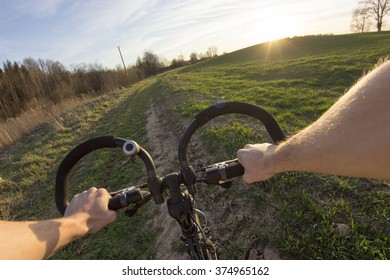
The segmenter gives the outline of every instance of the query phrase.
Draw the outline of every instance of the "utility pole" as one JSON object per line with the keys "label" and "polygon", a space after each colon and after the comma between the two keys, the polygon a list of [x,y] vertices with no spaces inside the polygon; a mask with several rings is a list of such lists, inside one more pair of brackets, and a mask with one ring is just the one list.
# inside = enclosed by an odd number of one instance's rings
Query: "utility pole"
{"label": "utility pole", "polygon": [[116,47],[118,48],[121,59],[124,67],[125,72],[127,73],[127,69],[122,55],[120,48],[120,46]]}

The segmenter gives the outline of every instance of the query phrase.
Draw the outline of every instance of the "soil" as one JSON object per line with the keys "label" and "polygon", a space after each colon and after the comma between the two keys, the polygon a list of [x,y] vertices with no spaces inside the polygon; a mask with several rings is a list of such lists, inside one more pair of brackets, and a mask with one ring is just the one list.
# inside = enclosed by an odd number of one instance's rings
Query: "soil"
{"label": "soil", "polygon": [[[164,117],[164,108],[153,103],[151,103],[148,113],[147,132],[148,139],[151,147],[150,152],[156,165],[157,171],[160,176],[178,167],[174,165],[175,161],[176,151],[179,141],[177,136],[172,130],[166,129],[169,125]],[[161,225],[161,232],[158,234],[155,246],[156,250],[156,259],[185,259],[187,255],[180,252],[174,252],[172,244],[178,240],[180,236],[180,228],[175,220],[169,216],[165,203],[161,205],[160,204],[158,214],[154,215],[153,225]]]}

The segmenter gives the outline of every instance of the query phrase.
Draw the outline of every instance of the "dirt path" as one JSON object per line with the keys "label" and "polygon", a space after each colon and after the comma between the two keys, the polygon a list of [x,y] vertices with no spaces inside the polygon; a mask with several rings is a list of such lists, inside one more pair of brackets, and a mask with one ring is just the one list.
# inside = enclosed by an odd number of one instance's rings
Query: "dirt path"
{"label": "dirt path", "polygon": [[[173,124],[167,122],[165,108],[156,104],[151,99],[150,107],[148,112],[147,131],[148,138],[151,148],[150,152],[155,162],[157,170],[159,175],[165,174],[178,168],[175,160],[177,152],[177,148],[179,140],[179,136],[175,134],[173,130],[167,129]],[[176,221],[169,216],[166,203],[159,206],[159,212],[155,216],[153,221],[154,225],[158,225],[162,228],[162,232],[158,234],[155,246],[156,250],[156,259],[186,259],[185,254],[174,250],[172,245],[179,241],[180,233],[180,229]]]}

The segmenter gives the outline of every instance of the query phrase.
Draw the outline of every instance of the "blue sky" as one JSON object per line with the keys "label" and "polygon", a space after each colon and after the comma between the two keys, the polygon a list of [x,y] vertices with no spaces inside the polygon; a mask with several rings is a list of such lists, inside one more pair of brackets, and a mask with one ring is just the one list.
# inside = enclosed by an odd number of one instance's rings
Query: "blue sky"
{"label": "blue sky", "polygon": [[181,55],[188,59],[191,52],[204,53],[209,46],[216,46],[219,53],[228,52],[277,38],[300,35],[333,33],[338,34],[349,33],[352,10],[358,6],[358,0],[239,0],[80,0],[0,0],[0,60],[20,61],[27,57],[57,60],[68,67],[73,64],[98,62],[109,68],[113,68],[122,63],[116,46],[120,46],[127,66],[135,64],[137,56],[141,56],[145,50],[150,50],[169,61]]}

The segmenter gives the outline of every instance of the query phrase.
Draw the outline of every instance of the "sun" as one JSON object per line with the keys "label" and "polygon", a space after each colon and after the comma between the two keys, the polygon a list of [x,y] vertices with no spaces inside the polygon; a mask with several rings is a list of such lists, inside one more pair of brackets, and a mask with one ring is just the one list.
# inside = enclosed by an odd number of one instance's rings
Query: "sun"
{"label": "sun", "polygon": [[260,21],[256,23],[254,29],[255,35],[261,42],[272,41],[280,39],[297,35],[298,29],[297,21],[293,18],[283,17],[284,18],[279,18],[265,19]]}

